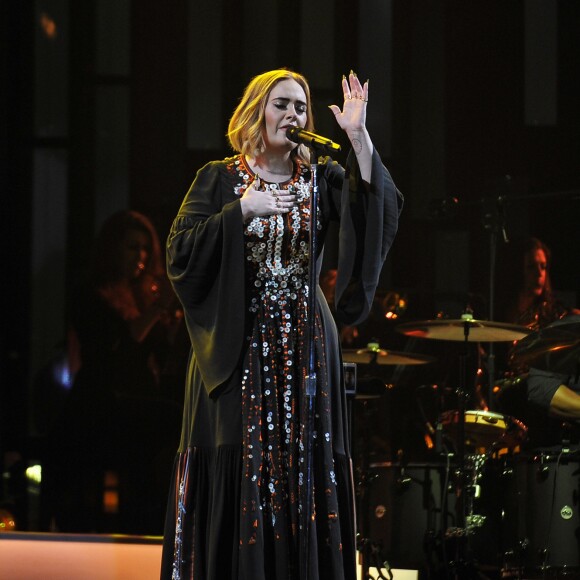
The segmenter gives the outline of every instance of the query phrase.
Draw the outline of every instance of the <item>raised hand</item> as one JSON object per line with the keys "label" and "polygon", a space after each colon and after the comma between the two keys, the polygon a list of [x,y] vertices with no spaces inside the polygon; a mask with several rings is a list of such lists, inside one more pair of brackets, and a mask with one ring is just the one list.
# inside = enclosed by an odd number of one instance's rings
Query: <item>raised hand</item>
{"label": "raised hand", "polygon": [[353,150],[356,155],[360,172],[363,180],[369,184],[371,178],[372,156],[374,148],[366,126],[366,111],[368,99],[368,79],[362,86],[355,72],[351,71],[348,78],[342,77],[342,87],[344,98],[344,102],[342,110],[336,105],[329,106],[339,125],[346,133],[351,143]]}
{"label": "raised hand", "polygon": [[344,102],[342,110],[336,105],[330,105],[329,107],[333,113],[340,127],[348,134],[353,131],[361,131],[365,129],[366,117],[366,110],[368,99],[368,80],[362,86],[355,72],[351,71],[348,77],[344,76],[342,80],[342,87],[344,98]]}

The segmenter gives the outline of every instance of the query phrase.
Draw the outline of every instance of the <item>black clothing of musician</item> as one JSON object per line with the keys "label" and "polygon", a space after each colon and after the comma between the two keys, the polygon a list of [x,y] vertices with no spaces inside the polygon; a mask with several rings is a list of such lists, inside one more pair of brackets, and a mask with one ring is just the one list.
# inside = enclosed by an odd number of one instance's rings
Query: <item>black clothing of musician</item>
{"label": "black clothing of musician", "polygon": [[[307,148],[290,142],[284,132],[289,125],[313,129],[308,86],[303,76],[286,70],[274,70],[253,78],[232,118],[228,135],[237,156],[209,163],[199,171],[175,219],[167,243],[168,273],[184,308],[192,349],[187,378],[182,435],[169,499],[161,578],[285,580],[299,577],[300,503],[304,455],[301,434],[302,381],[307,371],[305,328],[307,324],[309,218],[311,170]],[[345,102],[342,111],[333,105],[332,110],[353,144],[345,169],[327,158],[318,167],[319,197],[317,228],[319,259],[330,220],[340,220],[339,276],[336,301],[346,322],[358,322],[368,314],[382,265],[396,233],[402,198],[372,145],[364,124],[368,87],[352,73],[342,83]],[[315,331],[316,388],[313,463],[314,515],[310,529],[310,579],[355,579],[353,494],[340,349],[336,326],[318,286]]]}
{"label": "black clothing of musician", "polygon": [[[580,315],[573,314],[551,324],[539,333],[537,341],[541,344],[542,336],[557,335],[560,330],[562,338],[560,343],[549,344],[546,339],[545,353],[540,348],[540,354],[532,364],[528,378],[528,397],[531,402],[547,410],[554,416],[576,422],[580,419],[580,366],[578,362],[578,342],[580,338]],[[560,360],[567,364],[563,368],[559,368]]]}

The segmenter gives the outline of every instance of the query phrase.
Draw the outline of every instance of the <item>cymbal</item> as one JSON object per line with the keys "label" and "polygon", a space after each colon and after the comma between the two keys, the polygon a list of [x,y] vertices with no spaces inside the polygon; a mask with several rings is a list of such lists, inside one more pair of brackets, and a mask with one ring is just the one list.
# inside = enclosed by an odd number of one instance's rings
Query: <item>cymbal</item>
{"label": "cymbal", "polygon": [[480,342],[518,341],[532,332],[527,327],[511,324],[483,320],[469,319],[436,319],[402,324],[396,327],[397,331],[409,336],[429,339],[459,341]]}
{"label": "cymbal", "polygon": [[363,364],[396,365],[417,365],[430,363],[436,360],[434,357],[424,355],[405,352],[401,352],[379,349],[361,348],[363,349],[347,349],[343,350],[343,361],[348,362]]}
{"label": "cymbal", "polygon": [[570,316],[554,323],[531,334],[520,341],[513,348],[510,359],[517,363],[521,363],[547,371],[565,374],[573,374],[577,372],[580,364],[580,316]]}

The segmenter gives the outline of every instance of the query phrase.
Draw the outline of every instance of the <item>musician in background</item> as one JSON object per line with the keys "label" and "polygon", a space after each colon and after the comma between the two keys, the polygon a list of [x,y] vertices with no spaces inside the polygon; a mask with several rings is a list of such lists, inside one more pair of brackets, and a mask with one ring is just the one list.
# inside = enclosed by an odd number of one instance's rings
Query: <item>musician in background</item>
{"label": "musician in background", "polygon": [[359,334],[359,330],[358,326],[353,326],[342,324],[336,317],[336,313],[334,299],[338,269],[330,269],[321,274],[319,282],[320,287],[328,303],[338,328],[339,332],[340,343],[344,347],[350,347],[358,344]]}
{"label": "musician in background", "polygon": [[580,312],[563,304],[556,296],[553,290],[550,274],[550,270],[552,259],[550,250],[545,243],[533,237],[512,241],[505,246],[505,250],[498,258],[498,278],[501,282],[498,287],[498,318],[502,321],[525,326],[533,330],[543,327],[571,313]]}
{"label": "musician in background", "polygon": [[[498,280],[502,281],[498,289],[498,316],[501,321],[525,326],[532,330],[537,331],[580,311],[563,303],[554,292],[550,275],[552,260],[551,251],[545,243],[533,237],[511,241],[498,258]],[[566,412],[564,407],[572,408],[579,403],[572,403],[577,395],[562,384],[563,390],[559,391],[560,381],[567,381],[567,377],[555,377],[537,369],[530,370],[527,363],[514,356],[512,351],[502,353],[500,348],[498,355],[499,368],[504,367],[503,387],[498,394],[498,403],[502,412],[521,419],[529,428],[530,446],[553,444],[560,440],[561,422],[548,420],[546,410],[560,410],[559,416]]]}
{"label": "musician in background", "polygon": [[[161,534],[163,529],[167,480],[171,474],[174,447],[179,441],[178,421],[181,415],[181,404],[171,385],[185,376],[185,359],[175,381],[167,380],[167,366],[177,348],[176,337],[181,327],[182,314],[165,274],[158,235],[149,218],[139,212],[126,210],[115,213],[104,222],[95,241],[90,267],[85,280],[76,288],[71,309],[68,338],[71,368],[77,370],[71,391],[48,436],[46,464],[43,481],[46,516],[52,520],[51,527],[62,532]],[[111,491],[119,495],[115,505],[105,504],[105,498],[112,496]]]}

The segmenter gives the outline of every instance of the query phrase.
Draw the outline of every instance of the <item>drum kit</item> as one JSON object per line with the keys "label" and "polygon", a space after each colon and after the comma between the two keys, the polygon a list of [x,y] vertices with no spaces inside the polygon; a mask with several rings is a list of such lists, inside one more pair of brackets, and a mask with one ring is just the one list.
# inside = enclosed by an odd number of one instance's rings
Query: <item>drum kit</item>
{"label": "drum kit", "polygon": [[[429,430],[435,441],[431,460],[419,463],[406,462],[400,450],[395,461],[372,461],[367,449],[357,471],[357,493],[359,520],[359,548],[362,554],[363,578],[392,578],[391,567],[420,569],[420,578],[580,578],[580,451],[565,440],[558,448],[525,450],[529,428],[518,418],[484,409],[466,409],[468,398],[465,375],[455,393],[456,408],[442,410]],[[512,362],[560,373],[577,373],[580,369],[580,323],[536,331],[516,325],[475,319],[468,313],[459,319],[440,319],[400,324],[394,329],[408,337],[469,343],[502,342],[514,343],[511,352]],[[367,348],[343,350],[343,360],[371,371],[390,366],[425,365],[435,362],[435,357],[381,348],[372,342]],[[370,567],[377,569],[378,577],[369,574]],[[364,397],[381,397],[379,392]]]}

